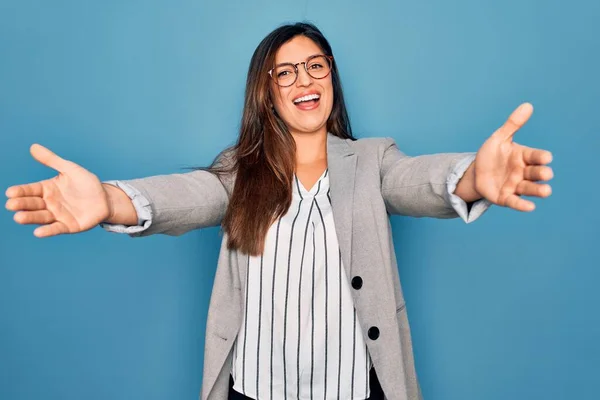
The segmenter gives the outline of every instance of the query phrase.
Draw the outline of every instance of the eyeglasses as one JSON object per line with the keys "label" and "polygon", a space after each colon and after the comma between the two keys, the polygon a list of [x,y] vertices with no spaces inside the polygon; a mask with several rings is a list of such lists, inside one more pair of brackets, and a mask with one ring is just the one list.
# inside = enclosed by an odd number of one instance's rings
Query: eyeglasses
{"label": "eyeglasses", "polygon": [[328,76],[331,71],[333,56],[323,55],[315,55],[308,57],[306,61],[297,63],[282,63],[267,71],[276,84],[283,87],[287,87],[293,85],[296,81],[298,77],[298,65],[303,64],[304,68],[308,75],[315,79],[322,79]]}

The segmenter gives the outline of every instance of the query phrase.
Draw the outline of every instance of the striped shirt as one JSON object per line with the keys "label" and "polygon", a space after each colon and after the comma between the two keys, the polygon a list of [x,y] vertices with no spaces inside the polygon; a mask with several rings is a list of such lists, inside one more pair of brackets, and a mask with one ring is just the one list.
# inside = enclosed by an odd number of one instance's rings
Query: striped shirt
{"label": "striped shirt", "polygon": [[344,272],[333,219],[327,169],[310,191],[305,189],[296,177],[294,181],[292,201],[289,211],[269,228],[263,255],[249,258],[243,321],[235,342],[231,374],[234,380],[234,390],[254,399],[366,399],[369,395],[369,370],[372,364],[358,322],[351,295],[351,289]]}

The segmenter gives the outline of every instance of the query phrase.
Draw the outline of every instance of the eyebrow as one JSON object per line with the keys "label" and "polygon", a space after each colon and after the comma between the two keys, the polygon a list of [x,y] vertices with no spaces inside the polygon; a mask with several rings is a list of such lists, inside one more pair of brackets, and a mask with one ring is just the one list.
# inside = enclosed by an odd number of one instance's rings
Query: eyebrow
{"label": "eyebrow", "polygon": [[[275,67],[278,67],[284,65],[293,65],[297,63],[289,62],[284,62],[282,63],[276,64]],[[316,56],[321,56],[326,55],[321,53],[317,53],[312,55],[311,55],[306,58],[305,60],[299,63],[304,62],[310,58]]]}

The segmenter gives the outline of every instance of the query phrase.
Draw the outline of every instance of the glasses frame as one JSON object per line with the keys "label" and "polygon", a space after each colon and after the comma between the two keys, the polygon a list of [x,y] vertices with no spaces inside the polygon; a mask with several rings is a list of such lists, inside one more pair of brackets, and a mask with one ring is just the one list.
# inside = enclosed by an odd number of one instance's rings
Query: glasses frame
{"label": "glasses frame", "polygon": [[[334,57],[330,55],[320,54],[316,54],[308,57],[305,61],[296,63],[282,63],[271,69],[268,72],[269,75],[276,84],[281,87],[287,87],[291,86],[296,83],[299,75],[298,65],[303,64],[304,69],[309,76],[314,79],[323,79],[330,75],[333,68],[333,63]],[[324,76],[320,78],[315,77],[308,71],[307,64],[313,59],[318,57],[326,57],[329,61],[329,72]],[[281,85],[273,74],[273,72],[276,68],[287,65],[292,66],[295,71],[295,78],[290,84],[286,85]]]}

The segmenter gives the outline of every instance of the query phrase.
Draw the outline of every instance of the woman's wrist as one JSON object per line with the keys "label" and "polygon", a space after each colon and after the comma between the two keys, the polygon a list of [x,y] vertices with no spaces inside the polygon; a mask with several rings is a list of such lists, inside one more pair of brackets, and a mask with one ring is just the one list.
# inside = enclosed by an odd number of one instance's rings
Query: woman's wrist
{"label": "woman's wrist", "polygon": [[454,192],[454,194],[458,196],[467,203],[470,203],[481,199],[482,197],[476,189],[475,162],[473,162],[467,169],[458,183]]}
{"label": "woman's wrist", "polygon": [[103,183],[102,185],[106,193],[108,202],[109,214],[107,218],[104,222],[112,224],[116,224],[130,226],[134,226],[138,224],[137,213],[131,200],[127,194],[122,190],[114,185]]}

